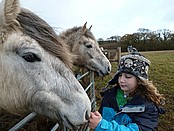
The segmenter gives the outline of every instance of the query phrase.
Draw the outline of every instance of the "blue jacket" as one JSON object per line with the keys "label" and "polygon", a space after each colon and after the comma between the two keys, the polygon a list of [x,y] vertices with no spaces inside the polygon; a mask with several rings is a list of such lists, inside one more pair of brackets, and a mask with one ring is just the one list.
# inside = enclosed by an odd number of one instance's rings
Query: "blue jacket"
{"label": "blue jacket", "polygon": [[118,88],[114,87],[106,91],[102,100],[101,106],[99,110],[99,111],[102,115],[102,119],[99,123],[95,129],[95,131],[153,131],[157,128],[158,122],[158,117],[159,113],[164,113],[164,109],[163,111],[162,109],[157,107],[154,103],[147,100],[139,93],[135,94],[135,96],[129,101],[125,104],[121,110],[118,108],[116,100],[116,92]]}

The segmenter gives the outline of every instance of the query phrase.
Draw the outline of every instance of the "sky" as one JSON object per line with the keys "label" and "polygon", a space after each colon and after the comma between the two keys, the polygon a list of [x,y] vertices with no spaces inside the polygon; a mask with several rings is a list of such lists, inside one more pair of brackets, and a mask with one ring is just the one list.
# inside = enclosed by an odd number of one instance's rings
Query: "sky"
{"label": "sky", "polygon": [[174,32],[174,0],[20,0],[21,6],[26,8],[32,11],[49,23],[58,33],[69,28],[76,26],[83,26],[86,21],[88,27],[92,26],[91,30],[96,38],[96,39],[103,38],[104,40],[110,37],[115,35],[122,36],[126,34],[131,34],[136,32],[140,28],[150,29],[148,30],[155,31],[161,29],[168,29]]}

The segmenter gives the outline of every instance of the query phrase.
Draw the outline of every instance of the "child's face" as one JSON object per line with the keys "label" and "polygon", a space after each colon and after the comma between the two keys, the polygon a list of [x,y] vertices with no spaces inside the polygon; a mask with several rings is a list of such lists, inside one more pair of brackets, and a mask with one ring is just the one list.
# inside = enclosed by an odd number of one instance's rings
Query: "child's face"
{"label": "child's face", "polygon": [[118,82],[121,88],[124,92],[126,94],[133,92],[138,86],[138,82],[136,77],[133,75],[125,73],[120,73],[118,80]]}

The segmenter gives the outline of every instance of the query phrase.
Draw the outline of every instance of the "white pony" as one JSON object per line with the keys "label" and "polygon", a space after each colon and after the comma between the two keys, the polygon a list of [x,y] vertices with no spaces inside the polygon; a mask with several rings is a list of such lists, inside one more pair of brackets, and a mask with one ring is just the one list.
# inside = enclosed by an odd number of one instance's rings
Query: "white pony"
{"label": "white pony", "polygon": [[20,7],[19,0],[2,0],[0,7],[0,108],[1,108],[8,112],[19,115],[28,113],[33,112],[46,116],[60,123],[62,123],[70,128],[74,128],[79,125],[86,123],[88,121],[91,108],[89,99],[83,88],[74,76],[70,69],[72,65],[72,57],[64,42],[59,39],[56,34],[50,26],[43,20],[37,16],[33,13],[27,10]]}

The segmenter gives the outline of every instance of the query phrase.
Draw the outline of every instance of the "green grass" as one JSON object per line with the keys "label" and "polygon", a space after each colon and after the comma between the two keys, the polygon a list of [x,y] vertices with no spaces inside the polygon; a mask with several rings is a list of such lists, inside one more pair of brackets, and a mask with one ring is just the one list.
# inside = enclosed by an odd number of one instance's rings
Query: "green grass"
{"label": "green grass", "polygon": [[[160,93],[164,94],[166,101],[165,105],[163,107],[165,108],[166,112],[166,114],[162,115],[160,115],[159,120],[158,131],[173,131],[174,129],[174,51],[162,51],[158,52],[142,52],[143,56],[144,55],[151,61],[151,65],[149,69],[149,80],[153,81],[154,84],[158,89]],[[103,78],[97,77],[99,78],[95,78],[96,97],[97,103],[97,107],[99,107],[101,101],[101,97],[99,93],[99,92],[107,83],[112,77],[116,71],[117,69],[117,63],[115,62],[113,63],[112,64],[112,72],[108,75]]]}

